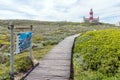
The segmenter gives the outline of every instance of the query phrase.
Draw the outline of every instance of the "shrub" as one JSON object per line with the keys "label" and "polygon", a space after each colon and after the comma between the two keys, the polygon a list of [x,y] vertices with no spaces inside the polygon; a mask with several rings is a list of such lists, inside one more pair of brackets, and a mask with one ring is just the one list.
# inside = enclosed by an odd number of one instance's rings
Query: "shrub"
{"label": "shrub", "polygon": [[31,59],[27,56],[23,57],[25,56],[21,57],[17,59],[15,59],[15,63],[14,68],[15,66],[16,72],[15,70],[16,73],[25,72],[31,68],[33,67],[33,63]]}
{"label": "shrub", "polygon": [[[115,76],[116,76],[117,73],[119,73],[120,63],[120,30],[118,29],[107,29],[107,30],[91,31],[87,32],[84,34],[83,34],[79,37],[77,39],[75,43],[74,54],[75,52],[74,57],[75,59],[73,59],[74,61],[74,66],[80,67],[82,65],[81,70],[86,71],[90,70],[93,71],[99,72],[103,74],[103,75],[108,77]],[[76,59],[76,55],[77,53],[77,58],[81,58],[83,62],[77,61],[79,59]],[[78,64],[76,63],[81,63],[81,65],[76,65]],[[94,80],[96,80],[95,78]]]}
{"label": "shrub", "polygon": [[44,46],[50,45],[54,45],[58,43],[56,40],[47,40],[49,41],[44,41],[42,42]]}

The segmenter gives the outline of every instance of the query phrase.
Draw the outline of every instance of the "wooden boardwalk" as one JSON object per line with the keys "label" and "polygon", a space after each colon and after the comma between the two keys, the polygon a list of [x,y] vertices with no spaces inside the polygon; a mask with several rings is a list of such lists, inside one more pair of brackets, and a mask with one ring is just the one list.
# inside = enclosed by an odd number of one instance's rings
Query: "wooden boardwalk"
{"label": "wooden boardwalk", "polygon": [[44,58],[40,61],[38,66],[24,79],[26,80],[69,80],[70,76],[71,61],[72,49],[75,37],[79,36],[78,35],[74,35],[66,38],[53,48]]}

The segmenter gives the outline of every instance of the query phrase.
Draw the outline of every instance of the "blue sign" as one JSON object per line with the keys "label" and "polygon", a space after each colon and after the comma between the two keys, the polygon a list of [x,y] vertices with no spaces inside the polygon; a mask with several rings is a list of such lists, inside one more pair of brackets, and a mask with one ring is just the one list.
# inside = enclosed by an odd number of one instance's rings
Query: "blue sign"
{"label": "blue sign", "polygon": [[17,34],[16,48],[16,52],[17,54],[20,53],[25,50],[29,48],[30,48],[32,36],[32,32],[22,32]]}

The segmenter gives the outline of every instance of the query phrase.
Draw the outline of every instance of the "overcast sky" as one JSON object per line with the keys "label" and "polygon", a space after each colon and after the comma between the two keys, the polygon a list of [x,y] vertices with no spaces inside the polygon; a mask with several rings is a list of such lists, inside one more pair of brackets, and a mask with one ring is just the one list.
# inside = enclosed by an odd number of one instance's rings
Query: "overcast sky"
{"label": "overcast sky", "polygon": [[115,23],[118,21],[120,21],[120,0],[0,0],[0,19],[28,19],[44,21],[66,21],[81,22],[83,17],[84,16],[89,17],[89,10],[92,8],[94,12],[94,17],[98,17],[99,15],[101,23],[102,22]]}

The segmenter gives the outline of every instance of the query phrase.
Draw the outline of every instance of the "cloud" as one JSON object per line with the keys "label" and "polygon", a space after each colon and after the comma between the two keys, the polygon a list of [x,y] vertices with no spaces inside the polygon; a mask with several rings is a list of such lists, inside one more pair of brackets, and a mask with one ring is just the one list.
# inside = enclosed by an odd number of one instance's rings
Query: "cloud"
{"label": "cloud", "polygon": [[94,17],[100,17],[100,21],[104,22],[115,23],[118,21],[120,21],[120,4],[120,0],[101,0],[0,0],[0,19],[32,19],[36,20],[53,21],[76,21],[81,22],[83,17],[84,16],[89,17],[89,12],[90,8],[93,8],[94,12]]}

